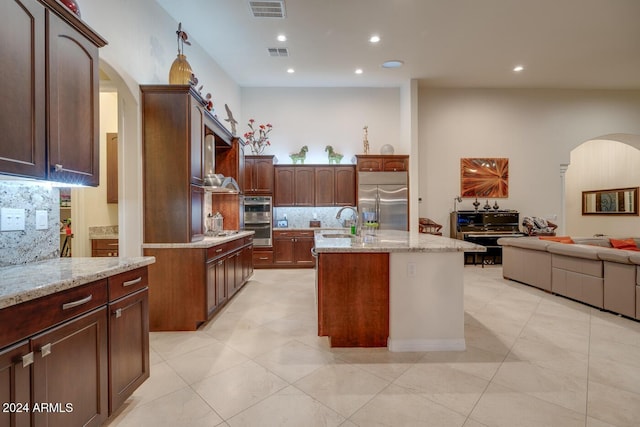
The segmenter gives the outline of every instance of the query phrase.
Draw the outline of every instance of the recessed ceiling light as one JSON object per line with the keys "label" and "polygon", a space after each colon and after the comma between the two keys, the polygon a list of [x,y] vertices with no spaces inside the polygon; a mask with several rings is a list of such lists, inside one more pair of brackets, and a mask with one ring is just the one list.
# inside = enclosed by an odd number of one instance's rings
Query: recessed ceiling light
{"label": "recessed ceiling light", "polygon": [[287,73],[291,74],[295,72],[296,71],[292,68],[288,68],[287,71]]}
{"label": "recessed ceiling light", "polygon": [[388,60],[390,61],[385,61],[382,65],[383,68],[398,68],[403,66],[404,62],[400,60]]}
{"label": "recessed ceiling light", "polygon": [[286,35],[282,34],[281,34],[277,36],[277,40],[281,42],[283,42],[287,40],[287,39]]}
{"label": "recessed ceiling light", "polygon": [[518,65],[513,68],[514,73],[515,72],[520,72],[524,70],[524,67],[522,65]]}
{"label": "recessed ceiling light", "polygon": [[359,68],[355,70],[355,74],[363,74],[363,70],[360,68]]}
{"label": "recessed ceiling light", "polygon": [[376,43],[380,42],[381,39],[380,38],[378,35],[374,35],[370,37],[369,41],[372,43]]}

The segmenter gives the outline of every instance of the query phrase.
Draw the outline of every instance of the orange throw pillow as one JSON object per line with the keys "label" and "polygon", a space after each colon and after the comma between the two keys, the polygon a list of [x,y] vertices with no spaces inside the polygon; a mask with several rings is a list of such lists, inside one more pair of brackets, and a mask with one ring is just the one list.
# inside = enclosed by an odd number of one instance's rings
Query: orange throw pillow
{"label": "orange throw pillow", "polygon": [[619,249],[639,251],[640,250],[637,246],[633,238],[625,239],[617,239],[609,238],[610,242],[613,248]]}
{"label": "orange throw pillow", "polygon": [[546,240],[556,242],[569,244],[573,244],[574,242],[571,238],[570,236],[539,236],[540,241],[541,240]]}

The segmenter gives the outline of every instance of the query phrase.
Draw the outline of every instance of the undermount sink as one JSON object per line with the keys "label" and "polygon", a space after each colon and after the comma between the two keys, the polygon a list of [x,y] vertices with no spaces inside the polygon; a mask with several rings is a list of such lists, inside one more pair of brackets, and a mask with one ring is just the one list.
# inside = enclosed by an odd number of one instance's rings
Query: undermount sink
{"label": "undermount sink", "polygon": [[330,233],[321,235],[325,238],[351,238],[356,236],[352,236],[354,235],[343,233]]}

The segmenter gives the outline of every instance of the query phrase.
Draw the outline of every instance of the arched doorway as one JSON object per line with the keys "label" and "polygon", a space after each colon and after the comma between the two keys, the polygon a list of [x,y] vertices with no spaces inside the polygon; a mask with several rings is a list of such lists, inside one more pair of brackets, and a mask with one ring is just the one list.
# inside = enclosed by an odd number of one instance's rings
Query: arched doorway
{"label": "arched doorway", "polygon": [[635,187],[640,186],[640,135],[628,134],[607,134],[583,142],[571,150],[570,157],[570,163],[561,167],[561,174],[563,178],[563,234],[585,236],[600,234],[618,236],[634,234],[634,230],[640,228],[640,216],[592,215],[586,216],[582,215],[582,191]]}
{"label": "arched doorway", "polygon": [[[117,222],[119,230],[119,255],[123,257],[133,257],[142,255],[142,173],[140,117],[140,112],[138,96],[134,94],[119,73],[107,62],[101,59],[100,64],[100,93],[109,92],[117,94],[117,128],[118,142],[117,146],[118,188]],[[72,214],[76,229],[84,231],[92,224],[90,198],[80,189],[72,192],[72,197],[76,200]],[[82,254],[90,257],[90,248],[87,247],[88,238],[74,240],[74,254]],[[101,186],[106,184],[101,179]]]}

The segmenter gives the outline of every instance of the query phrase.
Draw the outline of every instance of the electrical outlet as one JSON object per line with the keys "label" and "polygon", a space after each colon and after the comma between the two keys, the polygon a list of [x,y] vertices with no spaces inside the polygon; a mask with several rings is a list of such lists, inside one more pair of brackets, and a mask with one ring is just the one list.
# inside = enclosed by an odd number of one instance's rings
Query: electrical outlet
{"label": "electrical outlet", "polygon": [[25,209],[7,208],[0,208],[0,231],[21,231],[25,230]]}
{"label": "electrical outlet", "polygon": [[35,222],[36,230],[45,230],[49,228],[48,221],[48,212],[45,210],[36,210],[35,213]]}
{"label": "electrical outlet", "polygon": [[408,262],[407,265],[407,277],[411,278],[415,278],[416,276],[416,266],[415,262]]}

